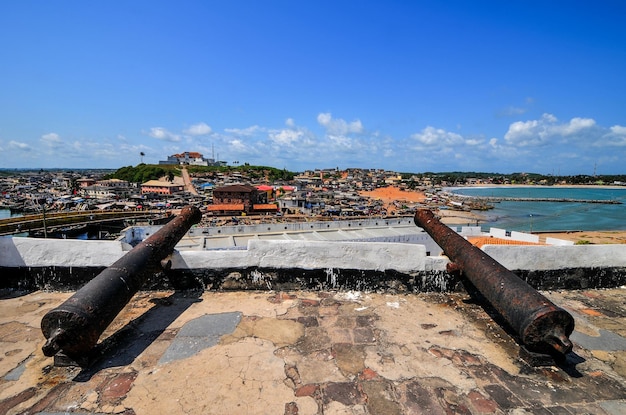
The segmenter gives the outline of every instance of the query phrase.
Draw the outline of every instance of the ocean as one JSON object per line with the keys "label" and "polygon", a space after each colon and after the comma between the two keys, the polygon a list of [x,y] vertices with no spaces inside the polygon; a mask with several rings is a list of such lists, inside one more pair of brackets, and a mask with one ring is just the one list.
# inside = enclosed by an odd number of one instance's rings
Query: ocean
{"label": "ocean", "polygon": [[0,209],[0,219],[3,219],[8,218],[14,216],[20,216],[22,215],[15,214],[13,215],[9,209]]}
{"label": "ocean", "polygon": [[496,186],[492,187],[466,187],[445,189],[458,194],[488,197],[541,198],[575,199],[580,200],[616,200],[624,204],[609,204],[558,202],[518,201],[504,201],[493,203],[494,209],[483,212],[488,220],[483,224],[483,228],[496,227],[510,230],[527,232],[532,231],[554,231],[581,230],[585,231],[602,230],[626,230],[626,188],[586,187],[544,186]]}

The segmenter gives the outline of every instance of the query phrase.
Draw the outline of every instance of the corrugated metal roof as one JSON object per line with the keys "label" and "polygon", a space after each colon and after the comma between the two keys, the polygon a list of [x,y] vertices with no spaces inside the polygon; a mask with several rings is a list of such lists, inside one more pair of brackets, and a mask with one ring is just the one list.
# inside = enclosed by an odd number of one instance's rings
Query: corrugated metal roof
{"label": "corrugated metal roof", "polygon": [[253,206],[253,210],[278,210],[278,206],[275,204],[254,204]]}
{"label": "corrugated metal roof", "polygon": [[207,205],[207,211],[243,211],[244,209],[244,205],[242,204],[214,204],[212,205]]}
{"label": "corrugated metal roof", "polygon": [[494,237],[482,236],[477,237],[468,237],[467,240],[471,243],[481,249],[485,245],[546,245],[541,243],[536,243],[532,242],[509,239],[505,239]]}

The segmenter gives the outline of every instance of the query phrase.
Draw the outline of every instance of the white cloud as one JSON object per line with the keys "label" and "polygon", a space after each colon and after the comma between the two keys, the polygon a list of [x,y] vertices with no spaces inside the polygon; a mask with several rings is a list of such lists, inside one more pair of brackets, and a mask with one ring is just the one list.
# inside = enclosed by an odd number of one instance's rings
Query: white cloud
{"label": "white cloud", "polygon": [[285,126],[286,125],[289,127],[295,127],[295,122],[292,118],[288,118],[285,122]]}
{"label": "white cloud", "polygon": [[8,142],[8,148],[11,149],[26,150],[30,150],[31,148],[31,146],[29,144],[12,140]]}
{"label": "white cloud", "polygon": [[546,122],[550,122],[552,123],[557,121],[557,119],[553,114],[545,113],[542,116],[542,120],[545,120]]}
{"label": "white cloud", "polygon": [[285,129],[274,132],[271,132],[268,134],[271,141],[279,145],[288,145],[290,146],[297,142],[302,137],[303,133],[299,131],[291,129]]}
{"label": "white cloud", "polygon": [[465,144],[469,146],[477,146],[482,145],[485,141],[484,139],[478,138],[470,138],[465,140]]}
{"label": "white cloud", "polygon": [[328,138],[330,140],[331,144],[335,151],[348,150],[352,150],[356,149],[361,148],[360,142],[344,135],[329,135]]}
{"label": "white cloud", "polygon": [[595,120],[587,118],[577,118],[570,119],[570,122],[566,124],[555,126],[551,133],[556,134],[567,136],[576,134],[584,130],[595,126]]}
{"label": "white cloud", "polygon": [[512,116],[521,115],[527,112],[526,108],[510,106],[506,108],[500,113],[504,116]]}
{"label": "white cloud", "polygon": [[363,133],[363,127],[361,121],[358,119],[349,123],[344,120],[339,118],[333,120],[331,113],[319,113],[317,119],[319,124],[326,128],[328,134],[337,135],[345,135],[351,133]]}
{"label": "white cloud", "polygon": [[626,127],[622,126],[616,125],[609,128],[612,134],[618,135],[626,137]]}
{"label": "white cloud", "polygon": [[626,146],[626,127],[617,125],[610,127],[609,132],[602,137],[602,140],[598,140],[595,145],[598,146],[614,146],[619,147]]}
{"label": "white cloud", "polygon": [[201,122],[196,124],[192,125],[187,129],[183,131],[186,134],[194,136],[198,136],[207,135],[211,133],[212,131],[211,127],[205,123]]}
{"label": "white cloud", "polygon": [[233,128],[228,129],[224,129],[225,132],[238,136],[249,137],[253,136],[263,131],[263,129],[257,125],[254,125],[243,129]]}
{"label": "white cloud", "polygon": [[[595,120],[588,118],[572,118],[568,123],[558,123],[557,119],[554,115],[545,113],[539,120],[519,121],[512,123],[504,137],[508,144],[521,147],[530,146],[540,146],[553,143],[555,140],[564,139],[568,137],[575,139],[583,139],[591,130],[596,125]],[[588,137],[590,141],[594,137]]]}
{"label": "white cloud", "polygon": [[519,121],[515,122],[510,125],[508,130],[504,137],[508,144],[516,144],[520,146],[524,146],[536,144],[540,144],[542,140],[540,138],[544,129],[541,125],[539,121],[535,120],[523,122]]}
{"label": "white cloud", "polygon": [[61,140],[59,135],[55,133],[49,133],[41,136],[41,140],[45,143],[49,144],[50,145],[57,143],[61,143]]}
{"label": "white cloud", "polygon": [[234,139],[229,142],[229,144],[231,151],[238,152],[248,152],[248,148],[241,140],[237,139]]}
{"label": "white cloud", "polygon": [[462,144],[465,141],[461,135],[441,129],[437,129],[431,126],[427,126],[420,133],[416,133],[410,136],[422,146],[431,147],[435,146],[440,147],[445,147]]}
{"label": "white cloud", "polygon": [[166,129],[161,127],[152,127],[148,133],[150,137],[165,141],[177,142],[181,140],[181,136],[170,132]]}

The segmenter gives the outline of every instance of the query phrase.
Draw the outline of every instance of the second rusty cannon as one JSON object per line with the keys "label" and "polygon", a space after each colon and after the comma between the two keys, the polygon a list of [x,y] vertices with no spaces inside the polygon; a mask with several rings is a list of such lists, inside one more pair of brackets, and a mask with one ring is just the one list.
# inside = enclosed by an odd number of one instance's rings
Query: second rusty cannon
{"label": "second rusty cannon", "polygon": [[574,328],[574,319],[568,312],[557,306],[520,278],[483,251],[473,245],[460,235],[437,219],[429,209],[419,209],[414,217],[416,225],[424,229],[443,250],[453,264],[496,310],[519,336],[521,341],[530,351],[554,353],[564,355],[571,351],[573,346],[569,338]]}
{"label": "second rusty cannon", "polygon": [[148,277],[162,266],[168,267],[162,263],[172,252],[175,246],[193,225],[201,220],[202,214],[197,207],[187,206],[172,220],[139,244],[95,277],[62,304],[44,315],[41,322],[41,329],[47,340],[42,349],[46,356],[55,356],[60,352],[76,362],[85,362],[102,333],[141,287]]}

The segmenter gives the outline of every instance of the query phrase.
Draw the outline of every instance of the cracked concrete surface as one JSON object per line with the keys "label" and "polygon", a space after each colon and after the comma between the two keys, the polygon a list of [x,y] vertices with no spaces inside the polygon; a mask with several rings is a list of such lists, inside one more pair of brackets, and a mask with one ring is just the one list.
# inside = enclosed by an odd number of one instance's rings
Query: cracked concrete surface
{"label": "cracked concrete surface", "polygon": [[[510,335],[493,321],[483,308],[466,294],[438,294],[398,295],[351,292],[143,292],[136,295],[100,339],[93,364],[89,368],[57,367],[40,352],[44,339],[39,328],[41,317],[71,294],[40,292],[0,299],[0,414],[45,414],[59,413],[132,414],[402,414],[408,413],[513,414],[539,413],[552,414],[626,414],[626,377],[622,339],[626,336],[626,289],[547,292],[551,300],[572,312],[580,327],[573,337],[585,338],[560,366],[530,367],[518,358],[519,347]],[[171,350],[185,349],[176,359],[163,359]]]}

